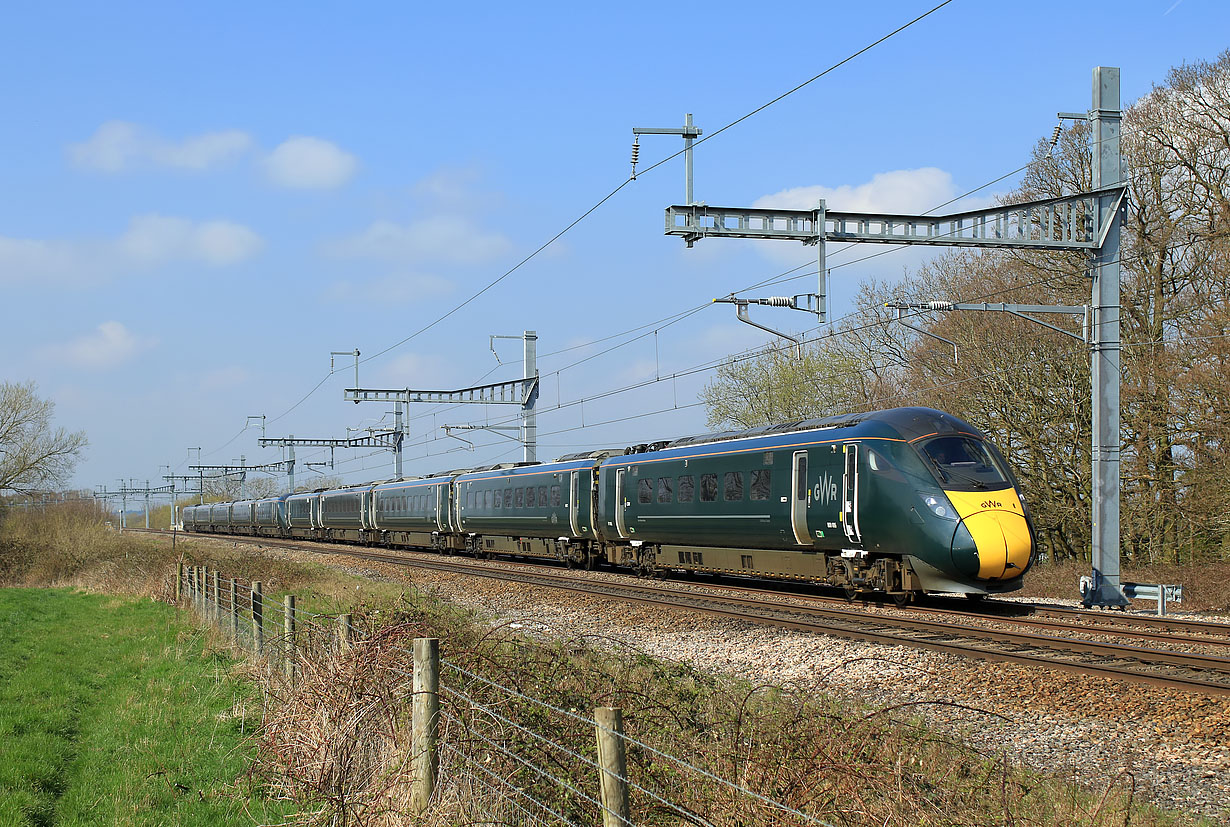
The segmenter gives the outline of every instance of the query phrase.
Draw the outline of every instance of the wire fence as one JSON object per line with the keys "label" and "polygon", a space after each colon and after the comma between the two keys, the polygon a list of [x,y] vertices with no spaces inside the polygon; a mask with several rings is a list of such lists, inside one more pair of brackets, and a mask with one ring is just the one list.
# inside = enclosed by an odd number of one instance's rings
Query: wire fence
{"label": "wire fence", "polygon": [[[697,824],[832,825],[751,786],[761,779],[736,749],[722,764],[672,753],[655,728],[625,733],[622,710],[578,701],[570,707],[548,688],[558,682],[549,664],[500,662],[481,647],[445,641],[450,657],[440,657],[437,643],[416,638],[414,647],[392,627],[347,614],[323,615],[301,609],[293,595],[267,596],[262,583],[225,577],[202,566],[179,566],[175,597],[248,654],[265,679],[266,737],[285,748],[276,750],[283,772],[338,809],[363,807],[422,815],[439,806],[447,812],[515,825],[566,824],[620,827],[637,824]],[[634,730],[656,714],[641,708],[634,717]],[[306,714],[281,714],[299,704]],[[789,789],[779,778],[767,786]]]}

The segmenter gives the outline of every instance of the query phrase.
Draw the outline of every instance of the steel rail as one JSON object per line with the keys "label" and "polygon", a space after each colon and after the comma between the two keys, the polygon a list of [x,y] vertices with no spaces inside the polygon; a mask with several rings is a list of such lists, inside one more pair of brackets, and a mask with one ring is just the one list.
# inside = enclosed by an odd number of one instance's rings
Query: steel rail
{"label": "steel rail", "polygon": [[[625,586],[549,573],[523,567],[497,569],[477,563],[412,558],[400,553],[320,546],[276,538],[222,535],[232,541],[290,547],[318,554],[335,554],[399,565],[514,582],[646,604],[696,611],[709,615],[892,645],[903,645],[969,658],[1017,663],[1213,694],[1230,694],[1230,659],[1002,630],[887,615],[871,615],[853,610],[806,607],[754,599],[733,600],[717,595],[689,593],[650,585]],[[1064,654],[1102,657],[1102,662],[1064,659]]]}

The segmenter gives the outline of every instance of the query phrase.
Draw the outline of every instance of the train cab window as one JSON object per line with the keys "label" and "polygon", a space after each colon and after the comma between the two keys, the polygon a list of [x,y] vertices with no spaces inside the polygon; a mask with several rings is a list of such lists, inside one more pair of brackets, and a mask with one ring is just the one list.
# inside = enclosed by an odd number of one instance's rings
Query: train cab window
{"label": "train cab window", "polygon": [[751,484],[751,500],[769,500],[771,491],[771,470],[766,469],[762,470],[753,470]]}
{"label": "train cab window", "polygon": [[559,507],[562,501],[561,486],[557,484],[558,485],[552,485],[550,491],[550,501],[551,507]]}
{"label": "train cab window", "polygon": [[547,487],[544,485],[538,487],[537,496],[537,502],[539,507],[547,507],[548,503],[547,496]]}
{"label": "train cab window", "polygon": [[505,488],[503,495],[503,507],[507,509],[512,507],[513,495],[513,488]]}
{"label": "train cab window", "polygon": [[717,474],[703,474],[701,477],[701,494],[700,498],[702,502],[713,502],[717,500]]}
{"label": "train cab window", "polygon": [[532,486],[527,486],[525,490],[525,507],[530,508],[535,507],[535,488]]}
{"label": "train cab window", "polygon": [[519,488],[514,489],[514,498],[513,496],[514,507],[521,508],[525,505],[525,496],[523,488],[517,487]]}
{"label": "train cab window", "polygon": [[653,500],[653,480],[649,478],[642,478],[638,480],[638,502],[641,504],[650,504]]}
{"label": "train cab window", "polygon": [[678,478],[678,483],[677,487],[678,495],[678,502],[683,503],[692,502],[694,499],[694,477],[691,475],[683,475]]}
{"label": "train cab window", "polygon": [[662,477],[657,479],[657,501],[660,503],[669,503],[673,501],[673,479],[669,477]]}
{"label": "train cab window", "polygon": [[744,485],[743,474],[740,472],[726,472],[724,478],[724,501],[742,501],[744,492]]}
{"label": "train cab window", "polygon": [[1001,488],[1009,484],[1007,475],[1000,464],[984,442],[969,437],[947,436],[935,438],[922,445],[922,451],[941,483],[950,488],[972,490],[992,487]]}

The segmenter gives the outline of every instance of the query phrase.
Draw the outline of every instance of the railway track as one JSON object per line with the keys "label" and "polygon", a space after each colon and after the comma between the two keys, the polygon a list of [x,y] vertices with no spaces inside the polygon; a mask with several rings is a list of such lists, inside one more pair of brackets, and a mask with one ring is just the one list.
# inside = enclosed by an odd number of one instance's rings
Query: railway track
{"label": "railway track", "polygon": [[[1028,617],[1004,617],[945,608],[921,608],[918,613],[871,613],[820,598],[791,603],[784,600],[798,596],[744,587],[722,588],[720,593],[685,590],[640,582],[625,584],[566,575],[542,566],[512,564],[495,567],[484,563],[411,552],[392,552],[345,546],[325,546],[289,540],[224,535],[217,539],[371,560],[379,562],[511,582],[629,602],[693,611],[713,616],[890,645],[901,645],[968,658],[1015,663],[1211,694],[1230,694],[1230,657],[1046,634],[1042,631],[1084,632],[1098,635],[1123,634],[1125,629],[1084,622],[1083,615],[1095,613],[1040,607],[1066,622]],[[1131,623],[1129,636],[1204,647],[1230,646],[1230,625],[1182,621],[1176,626]],[[957,621],[976,617],[1026,626],[1036,631],[1007,630]],[[1214,629],[1204,636],[1167,634],[1165,628],[1189,630],[1190,624]],[[934,620],[919,616],[928,613],[946,615],[952,620]]]}

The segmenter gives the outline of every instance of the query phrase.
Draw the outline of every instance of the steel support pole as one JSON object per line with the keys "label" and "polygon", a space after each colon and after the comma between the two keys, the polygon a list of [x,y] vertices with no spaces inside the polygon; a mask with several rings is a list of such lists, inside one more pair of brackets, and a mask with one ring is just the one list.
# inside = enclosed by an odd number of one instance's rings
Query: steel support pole
{"label": "steel support pole", "polygon": [[[1120,585],[1120,380],[1120,235],[1125,205],[1112,195],[1101,195],[1098,200],[1101,222],[1111,224],[1104,243],[1093,258],[1091,367],[1093,404],[1092,463],[1092,588],[1084,597],[1085,606],[1128,606]],[[1091,123],[1093,189],[1119,186],[1125,180],[1121,152],[1120,69],[1113,67],[1095,67],[1093,71]]]}
{"label": "steel support pole", "polygon": [[824,199],[819,199],[816,219],[818,272],[817,304],[816,309],[819,324],[825,324],[828,320],[827,308],[828,290],[828,277],[826,261],[826,241],[825,237],[826,203]]}
{"label": "steel support pole", "polygon": [[394,452],[395,478],[400,479],[403,475],[403,453],[402,448],[403,434],[402,401],[398,400],[395,403],[394,444],[395,442]]}
{"label": "steel support pole", "polygon": [[[288,477],[289,489],[288,493],[295,493],[294,475],[295,467],[295,447],[293,442],[288,446],[289,450]],[[294,435],[290,434],[290,439],[294,440]]]}
{"label": "steel support pole", "polygon": [[[524,462],[535,462],[537,436],[535,407],[539,394],[538,383],[534,381],[522,407],[522,430],[521,437],[524,448]],[[526,330],[524,334],[524,379],[533,381],[538,375],[536,364],[536,347],[537,337],[536,332]]]}
{"label": "steel support pole", "polygon": [[690,205],[694,204],[693,173],[693,139],[691,132],[693,125],[693,115],[687,112],[685,120],[685,134],[684,138],[685,144],[685,191],[686,203]]}

